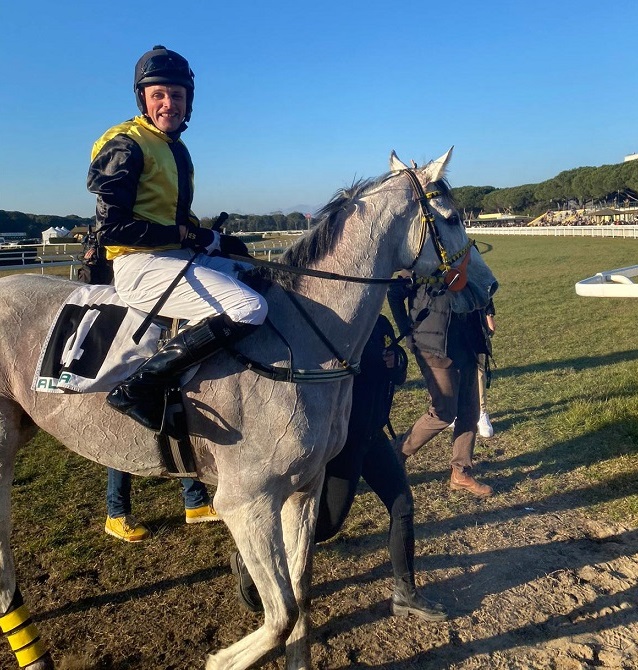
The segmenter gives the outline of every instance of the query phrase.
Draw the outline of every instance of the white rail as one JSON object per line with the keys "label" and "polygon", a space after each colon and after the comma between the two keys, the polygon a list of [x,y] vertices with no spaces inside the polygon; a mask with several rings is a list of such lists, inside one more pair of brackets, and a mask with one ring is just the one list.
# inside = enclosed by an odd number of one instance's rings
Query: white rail
{"label": "white rail", "polygon": [[[15,272],[40,270],[41,274],[45,274],[45,269],[55,267],[69,267],[69,280],[77,279],[77,268],[82,264],[74,254],[61,253],[37,256],[28,255],[23,251],[17,250],[13,253],[4,255],[0,259],[0,272]],[[280,254],[293,243],[292,239],[287,244],[279,242],[268,242],[248,243],[249,252],[255,256],[265,256],[269,261]],[[66,251],[66,244],[63,249]]]}
{"label": "white rail", "polygon": [[[41,256],[31,257],[27,259],[20,258],[16,259],[15,264],[0,264],[0,272],[7,272],[34,271],[39,269],[43,276],[45,269],[55,267],[69,267],[69,279],[73,279],[77,278],[77,268],[82,263],[74,256],[69,255],[66,259],[64,256],[57,255],[55,256]],[[5,260],[12,260],[5,257]]]}
{"label": "white rail", "polygon": [[476,235],[480,234],[499,235],[546,236],[553,237],[581,237],[604,238],[619,238],[638,239],[638,225],[604,225],[582,226],[562,226],[527,226],[493,227],[474,226],[466,228],[468,234]]}

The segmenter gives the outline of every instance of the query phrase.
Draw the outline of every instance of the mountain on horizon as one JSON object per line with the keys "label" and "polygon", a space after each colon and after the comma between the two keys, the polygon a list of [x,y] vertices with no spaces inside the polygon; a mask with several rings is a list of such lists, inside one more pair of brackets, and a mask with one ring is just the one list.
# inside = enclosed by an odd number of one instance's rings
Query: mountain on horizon
{"label": "mountain on horizon", "polygon": [[315,205],[299,204],[282,210],[282,214],[289,214],[295,212],[299,212],[305,215],[305,214],[309,213],[313,215],[320,209],[321,205]]}
{"label": "mountain on horizon", "polygon": [[309,214],[313,215],[324,205],[316,205],[299,204],[285,208],[258,213],[245,211],[242,209],[233,209],[232,213],[238,214],[243,216],[258,215],[267,215],[282,214],[287,215],[295,212],[299,212],[303,214]]}

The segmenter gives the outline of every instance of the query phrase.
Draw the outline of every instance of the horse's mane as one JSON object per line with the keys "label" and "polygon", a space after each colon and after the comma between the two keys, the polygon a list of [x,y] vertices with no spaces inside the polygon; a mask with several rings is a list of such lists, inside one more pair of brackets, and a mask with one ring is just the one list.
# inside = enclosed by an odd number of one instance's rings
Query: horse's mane
{"label": "horse's mane", "polygon": [[[317,212],[316,217],[320,220],[313,228],[290,247],[280,256],[279,261],[282,265],[304,268],[322,259],[332,251],[342,235],[346,217],[345,212],[350,204],[356,201],[368,190],[374,187],[388,178],[388,173],[379,177],[368,179],[360,179],[347,188],[339,189],[328,203]],[[276,283],[288,290],[294,290],[300,275],[273,268],[257,268],[251,273],[259,276],[263,280]]]}
{"label": "horse's mane", "polygon": [[[323,258],[333,250],[343,231],[347,208],[368,191],[397,173],[387,173],[375,178],[357,180],[348,188],[339,189],[327,204],[316,213],[319,222],[281,255],[278,262],[293,267],[304,268]],[[261,282],[268,284],[276,283],[286,290],[295,290],[300,275],[275,268],[257,267],[247,273],[242,279],[259,290],[264,290],[265,286]],[[454,205],[454,199],[447,179],[443,178],[432,184]]]}

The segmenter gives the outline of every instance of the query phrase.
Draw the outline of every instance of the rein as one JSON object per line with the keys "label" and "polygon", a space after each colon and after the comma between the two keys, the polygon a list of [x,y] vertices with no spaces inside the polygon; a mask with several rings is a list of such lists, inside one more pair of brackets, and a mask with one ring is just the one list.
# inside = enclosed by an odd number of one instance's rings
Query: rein
{"label": "rein", "polygon": [[229,259],[253,265],[259,267],[265,267],[288,273],[321,278],[326,279],[343,281],[352,283],[375,284],[386,284],[412,282],[401,277],[397,278],[370,278],[346,275],[307,268],[303,268],[282,264],[275,261],[268,261],[260,259],[232,254],[226,254]]}
{"label": "rein", "polygon": [[[413,169],[406,169],[401,171],[408,176],[420,208],[420,218],[421,226],[418,250],[412,263],[407,269],[411,270],[416,264],[422,253],[429,233],[432,238],[440,265],[431,276],[414,279],[413,277],[381,278],[371,278],[346,275],[307,268],[301,268],[280,263],[231,254],[227,256],[232,260],[289,273],[354,283],[373,284],[441,284],[441,290],[437,295],[447,290],[458,291],[465,287],[467,280],[467,272],[466,267],[469,261],[469,252],[475,241],[471,240],[460,250],[449,258],[435,224],[435,217],[430,210],[428,201],[441,195],[440,191],[425,192]],[[279,337],[286,345],[290,353],[290,367],[278,367],[254,361],[235,349],[229,349],[230,353],[246,368],[276,381],[305,382],[336,381],[360,372],[360,363],[351,363],[343,357],[316,324],[297,298],[286,290],[287,296],[312,330],[340,364],[342,369],[301,370],[293,368],[292,353],[290,345],[268,318],[268,323]],[[452,263],[465,256],[459,270],[452,268]]]}

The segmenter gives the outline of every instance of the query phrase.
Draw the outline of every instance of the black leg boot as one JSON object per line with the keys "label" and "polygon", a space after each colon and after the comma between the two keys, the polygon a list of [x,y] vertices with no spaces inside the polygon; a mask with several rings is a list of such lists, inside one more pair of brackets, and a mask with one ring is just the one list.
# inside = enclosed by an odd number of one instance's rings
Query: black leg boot
{"label": "black leg boot", "polygon": [[239,601],[245,608],[253,612],[263,612],[263,604],[256,586],[240,554],[237,550],[230,555],[230,563],[232,571],[236,578],[236,590]]}
{"label": "black leg boot", "polygon": [[165,389],[189,368],[211,356],[223,347],[241,339],[253,331],[257,326],[233,322],[223,313],[222,315],[211,317],[180,333],[149,359],[132,375],[110,392],[107,397],[108,404],[118,411],[134,419],[149,429],[156,431],[160,430],[163,418]]}
{"label": "black leg boot", "polygon": [[429,621],[442,621],[447,619],[447,613],[441,604],[431,601],[424,597],[416,587],[414,575],[414,534],[412,501],[410,501],[408,514],[391,515],[389,539],[389,548],[395,583],[391,606],[393,614],[400,616],[414,615]]}
{"label": "black leg boot", "polygon": [[441,604],[429,600],[422,595],[416,587],[413,578],[407,577],[399,579],[395,578],[395,584],[392,599],[392,611],[394,615],[401,616],[406,616],[412,614],[428,621],[445,621],[448,617],[447,612]]}

